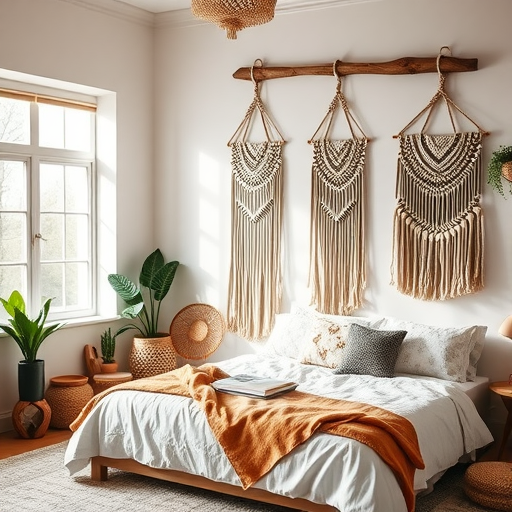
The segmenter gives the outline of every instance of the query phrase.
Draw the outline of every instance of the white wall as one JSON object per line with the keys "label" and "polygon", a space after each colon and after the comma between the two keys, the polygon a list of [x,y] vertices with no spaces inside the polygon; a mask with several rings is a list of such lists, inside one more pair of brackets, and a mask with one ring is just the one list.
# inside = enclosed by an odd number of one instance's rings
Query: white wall
{"label": "white wall", "polygon": [[[226,144],[241,120],[252,98],[252,83],[233,79],[231,73],[261,57],[267,65],[295,65],[329,63],[336,59],[365,62],[385,61],[404,56],[435,56],[442,45],[450,46],[455,57],[478,57],[478,72],[449,75],[446,86],[453,99],[492,135],[484,140],[484,164],[498,144],[511,144],[512,99],[509,95],[512,65],[508,26],[512,5],[508,0],[384,0],[295,13],[278,14],[270,24],[241,31],[236,41],[227,40],[221,30],[210,24],[181,24],[181,16],[160,15],[153,30],[152,17],[127,9],[120,17],[102,9],[85,10],[79,3],[59,0],[0,0],[0,68],[103,88],[117,93],[117,212],[118,270],[136,276],[141,260],[157,245],[167,258],[182,262],[162,316],[162,328],[166,328],[179,308],[196,301],[205,301],[226,312],[230,246],[230,152]],[[345,79],[345,94],[371,140],[368,152],[368,283],[364,313],[379,313],[427,323],[447,325],[488,324],[489,334],[479,371],[495,380],[505,379],[512,369],[512,345],[496,333],[503,318],[512,312],[512,242],[508,223],[512,210],[512,195],[505,201],[485,185],[483,198],[486,220],[486,288],[481,293],[444,302],[421,302],[401,295],[389,284],[397,143],[392,137],[426,105],[438,86],[435,74],[408,76],[356,75]],[[295,301],[307,302],[311,149],[307,142],[318,126],[335,92],[333,77],[298,77],[264,82],[262,96],[287,141],[285,147],[284,248],[285,252],[283,312]],[[84,371],[81,352],[85,343],[97,342],[105,324],[63,329],[45,342],[40,354],[46,361],[47,376]],[[12,341],[0,337],[0,431],[17,399],[16,380],[18,350]],[[228,334],[212,361],[255,349],[255,345]],[[127,332],[117,351],[125,363],[130,340]],[[495,400],[490,418],[503,419],[503,406]]]}
{"label": "white wall", "polygon": [[[486,165],[492,150],[500,144],[512,144],[510,83],[512,78],[512,52],[510,48],[508,22],[512,13],[512,4],[506,0],[384,0],[278,15],[270,24],[241,31],[236,41],[229,40],[214,24],[188,27],[160,24],[156,34],[156,163],[156,235],[159,245],[185,265],[174,293],[181,307],[195,301],[206,301],[226,312],[230,249],[230,152],[226,144],[241,121],[252,98],[252,83],[231,78],[236,69],[249,66],[259,57],[269,66],[330,63],[337,59],[355,62],[380,62],[406,56],[435,57],[442,46],[448,45],[455,57],[479,58],[479,71],[448,75],[446,87],[453,100],[492,135],[484,139],[483,161]],[[392,221],[398,141],[393,138],[429,101],[439,84],[435,73],[410,76],[357,75],[346,77],[344,91],[370,140],[367,159],[368,281],[364,313],[377,313],[430,324],[451,325],[485,324],[490,328],[479,371],[495,380],[505,380],[512,370],[512,343],[496,334],[501,322],[512,310],[512,239],[508,222],[512,212],[512,195],[505,201],[485,184],[483,192],[486,231],[485,248],[486,265],[485,288],[481,293],[441,302],[424,302],[399,294],[390,283]],[[307,143],[323,117],[335,91],[335,78],[308,76],[266,81],[262,86],[262,97],[287,142],[285,146],[284,248],[285,254],[283,311],[287,311],[292,301],[308,302],[309,224],[311,148]],[[228,334],[212,360],[254,350],[256,346]],[[499,399],[493,402],[492,415],[502,417],[504,409]],[[450,130],[448,116],[439,118],[439,130]]]}

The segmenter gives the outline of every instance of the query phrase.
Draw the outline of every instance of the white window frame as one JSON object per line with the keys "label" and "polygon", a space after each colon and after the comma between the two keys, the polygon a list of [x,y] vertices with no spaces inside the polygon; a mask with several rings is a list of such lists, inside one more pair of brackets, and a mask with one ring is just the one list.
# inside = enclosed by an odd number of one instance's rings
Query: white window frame
{"label": "white window frame", "polygon": [[[31,145],[23,145],[8,143],[0,143],[0,155],[15,160],[25,161],[27,166],[38,167],[42,163],[57,162],[61,164],[84,165],[89,166],[89,175],[91,195],[90,214],[91,233],[90,256],[92,281],[91,286],[91,309],[56,313],[50,310],[50,319],[67,320],[71,325],[100,321],[117,317],[115,293],[111,290],[106,279],[108,273],[116,272],[115,170],[116,156],[115,146],[116,136],[115,120],[116,116],[116,96],[114,92],[50,80],[0,69],[0,87],[42,93],[73,100],[99,103],[94,127],[96,135],[92,140],[95,142],[94,155],[77,151],[37,148],[37,155],[32,151],[38,142],[38,127],[36,123],[31,123]],[[27,234],[27,245],[29,270],[27,277],[28,287],[39,277],[32,258],[37,251],[31,251],[31,237],[40,232],[34,224],[31,232]],[[31,188],[27,182],[28,192],[27,213],[31,218],[35,216],[31,210],[34,198],[39,201],[39,190]],[[32,302],[28,306],[31,314],[36,313],[42,304],[36,304],[39,290],[35,290],[31,295]],[[11,82],[2,77],[28,78],[27,83]],[[52,86],[58,85],[59,89],[48,89],[46,83]],[[101,153],[102,162],[98,164],[98,152]],[[100,206],[107,201],[108,196],[108,208]],[[61,86],[72,87],[64,91]],[[38,107],[31,103],[31,109]],[[35,178],[29,181],[39,183]],[[98,123],[98,115],[103,122]]]}

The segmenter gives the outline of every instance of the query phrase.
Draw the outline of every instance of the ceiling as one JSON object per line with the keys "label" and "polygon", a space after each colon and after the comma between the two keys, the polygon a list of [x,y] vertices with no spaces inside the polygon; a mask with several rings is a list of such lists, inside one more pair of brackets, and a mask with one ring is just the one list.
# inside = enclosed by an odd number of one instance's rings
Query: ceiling
{"label": "ceiling", "polygon": [[142,9],[154,13],[160,13],[170,11],[190,8],[190,0],[117,0],[122,2]]}
{"label": "ceiling", "polygon": [[[190,9],[191,0],[116,0],[131,5],[152,13],[160,13],[177,10]],[[316,6],[327,3],[347,2],[347,0],[328,1],[324,0],[304,1],[306,0],[277,0],[277,10],[281,7],[297,6]]]}

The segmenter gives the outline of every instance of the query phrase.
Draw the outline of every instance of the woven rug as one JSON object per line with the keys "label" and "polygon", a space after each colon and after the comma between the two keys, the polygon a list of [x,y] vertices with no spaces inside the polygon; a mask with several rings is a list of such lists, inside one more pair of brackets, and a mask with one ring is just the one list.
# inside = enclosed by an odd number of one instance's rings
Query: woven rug
{"label": "woven rug", "polygon": [[[109,482],[95,482],[90,480],[88,468],[71,477],[63,464],[63,456],[67,442],[65,442],[20,455],[0,460],[0,512],[32,511],[43,512],[142,512],[166,511],[172,512],[291,512],[288,508],[264,504],[149,478],[110,469]],[[416,512],[493,512],[473,504],[463,495],[462,478],[465,467],[451,469],[437,485],[434,492],[418,500]]]}

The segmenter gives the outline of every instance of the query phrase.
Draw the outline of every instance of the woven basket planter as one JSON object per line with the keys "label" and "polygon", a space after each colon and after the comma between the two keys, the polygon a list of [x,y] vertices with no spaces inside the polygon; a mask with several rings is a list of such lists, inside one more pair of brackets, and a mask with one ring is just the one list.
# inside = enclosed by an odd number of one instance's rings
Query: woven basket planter
{"label": "woven basket planter", "polygon": [[468,497],[475,502],[485,507],[506,512],[512,512],[512,463],[493,461],[488,462],[478,462],[471,465],[466,471],[464,478],[464,490]]}
{"label": "woven basket planter", "polygon": [[134,337],[129,356],[129,367],[134,379],[148,377],[172,371],[176,368],[176,355],[172,344],[170,335],[154,338],[146,338]]}
{"label": "woven basket planter", "polygon": [[510,162],[505,162],[502,166],[502,176],[507,180],[511,182],[512,182],[512,161],[508,161]]}

